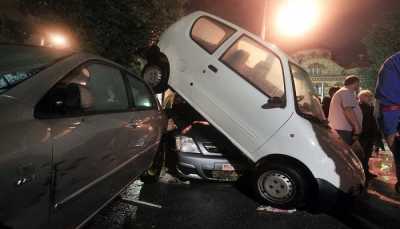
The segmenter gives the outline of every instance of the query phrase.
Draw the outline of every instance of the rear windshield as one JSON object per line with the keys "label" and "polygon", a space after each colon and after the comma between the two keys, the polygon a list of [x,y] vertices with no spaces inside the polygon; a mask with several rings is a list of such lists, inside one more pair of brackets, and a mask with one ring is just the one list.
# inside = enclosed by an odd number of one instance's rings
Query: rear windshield
{"label": "rear windshield", "polygon": [[38,47],[11,45],[0,45],[0,94],[3,93],[12,88],[21,82],[33,76],[42,70],[46,68],[58,60],[67,56],[71,54],[71,52],[62,50],[53,49]]}

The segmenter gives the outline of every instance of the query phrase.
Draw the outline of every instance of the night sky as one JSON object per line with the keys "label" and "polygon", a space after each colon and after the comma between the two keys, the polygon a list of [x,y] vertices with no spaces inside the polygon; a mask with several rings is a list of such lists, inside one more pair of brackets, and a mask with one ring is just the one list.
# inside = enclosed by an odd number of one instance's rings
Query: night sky
{"label": "night sky", "polygon": [[[317,26],[311,31],[302,37],[290,38],[278,37],[277,34],[272,34],[272,40],[282,49],[290,53],[303,49],[312,48],[327,48],[332,50],[336,60],[343,65],[347,65],[357,61],[358,55],[366,52],[361,40],[372,25],[380,23],[384,20],[386,14],[394,10],[400,10],[400,0],[316,0],[322,2],[321,17]],[[264,0],[189,0],[189,10],[203,10],[210,12],[242,26],[252,32],[259,34],[261,27]],[[274,5],[283,0],[271,0],[273,4],[271,7],[273,13]]]}
{"label": "night sky", "polygon": [[[359,54],[365,54],[366,52],[361,40],[372,25],[381,23],[390,11],[400,10],[400,0],[315,0],[321,2],[321,16],[317,26],[313,30],[301,37],[291,38],[279,37],[276,32],[272,34],[272,41],[288,53],[292,53],[298,50],[313,48],[326,48],[332,50],[335,58],[339,63],[345,66],[357,61]],[[256,34],[260,34],[263,9],[265,0],[188,0],[188,11],[203,10],[217,15],[243,27]],[[0,0],[0,11],[11,13],[16,4],[16,0]],[[271,3],[271,11],[276,13],[278,4],[285,0],[269,0]]]}

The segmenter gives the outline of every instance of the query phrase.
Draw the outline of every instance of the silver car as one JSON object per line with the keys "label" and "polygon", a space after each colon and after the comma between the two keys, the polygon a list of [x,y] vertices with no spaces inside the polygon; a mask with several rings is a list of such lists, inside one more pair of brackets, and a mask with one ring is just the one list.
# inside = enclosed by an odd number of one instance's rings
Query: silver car
{"label": "silver car", "polygon": [[175,135],[175,145],[173,148],[177,155],[177,160],[176,169],[179,176],[185,179],[201,179],[211,181],[235,181],[250,168],[251,163],[245,157],[241,155],[240,151],[220,133],[206,121],[194,121],[194,122]]}
{"label": "silver car", "polygon": [[0,45],[0,227],[21,228],[79,228],[116,196],[132,181],[149,168],[158,149],[161,137],[165,129],[166,120],[152,92],[145,83],[120,65],[94,55],[27,46],[7,45]]}

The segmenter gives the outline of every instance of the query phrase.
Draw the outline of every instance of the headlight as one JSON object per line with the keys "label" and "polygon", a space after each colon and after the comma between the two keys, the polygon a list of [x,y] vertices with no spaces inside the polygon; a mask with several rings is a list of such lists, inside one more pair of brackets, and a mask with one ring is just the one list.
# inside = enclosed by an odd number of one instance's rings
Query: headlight
{"label": "headlight", "polygon": [[177,151],[189,153],[200,153],[200,152],[196,144],[192,138],[185,136],[178,136],[175,138],[176,142],[176,147]]}

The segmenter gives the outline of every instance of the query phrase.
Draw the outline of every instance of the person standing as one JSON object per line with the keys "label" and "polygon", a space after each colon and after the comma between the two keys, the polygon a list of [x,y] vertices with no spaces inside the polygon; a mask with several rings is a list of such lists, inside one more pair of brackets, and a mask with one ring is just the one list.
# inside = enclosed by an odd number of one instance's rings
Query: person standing
{"label": "person standing", "polygon": [[328,92],[330,96],[325,96],[322,100],[322,108],[324,112],[326,118],[328,119],[329,117],[329,110],[331,102],[331,100],[334,95],[340,88],[341,87],[335,86],[331,87]]}
{"label": "person standing", "polygon": [[385,60],[379,72],[375,93],[376,100],[379,107],[378,122],[390,149],[393,154],[395,166],[396,168],[397,182],[394,189],[400,194],[400,143],[399,134],[400,112],[400,52],[399,52]]}
{"label": "person standing", "polygon": [[364,155],[363,161],[362,161],[365,174],[368,179],[375,177],[376,175],[369,173],[369,160],[371,156],[373,151],[373,147],[380,135],[378,129],[375,117],[374,116],[374,109],[373,102],[374,96],[371,91],[367,90],[362,90],[358,95],[360,107],[362,111],[363,116],[362,125],[362,131],[359,138],[359,141],[363,149]]}
{"label": "person standing", "polygon": [[359,91],[360,83],[360,79],[356,76],[352,75],[347,77],[344,82],[344,86],[335,93],[332,99],[329,111],[328,122],[329,120],[330,125],[348,145],[352,145],[355,138],[361,134],[362,128],[362,112],[355,94]]}

